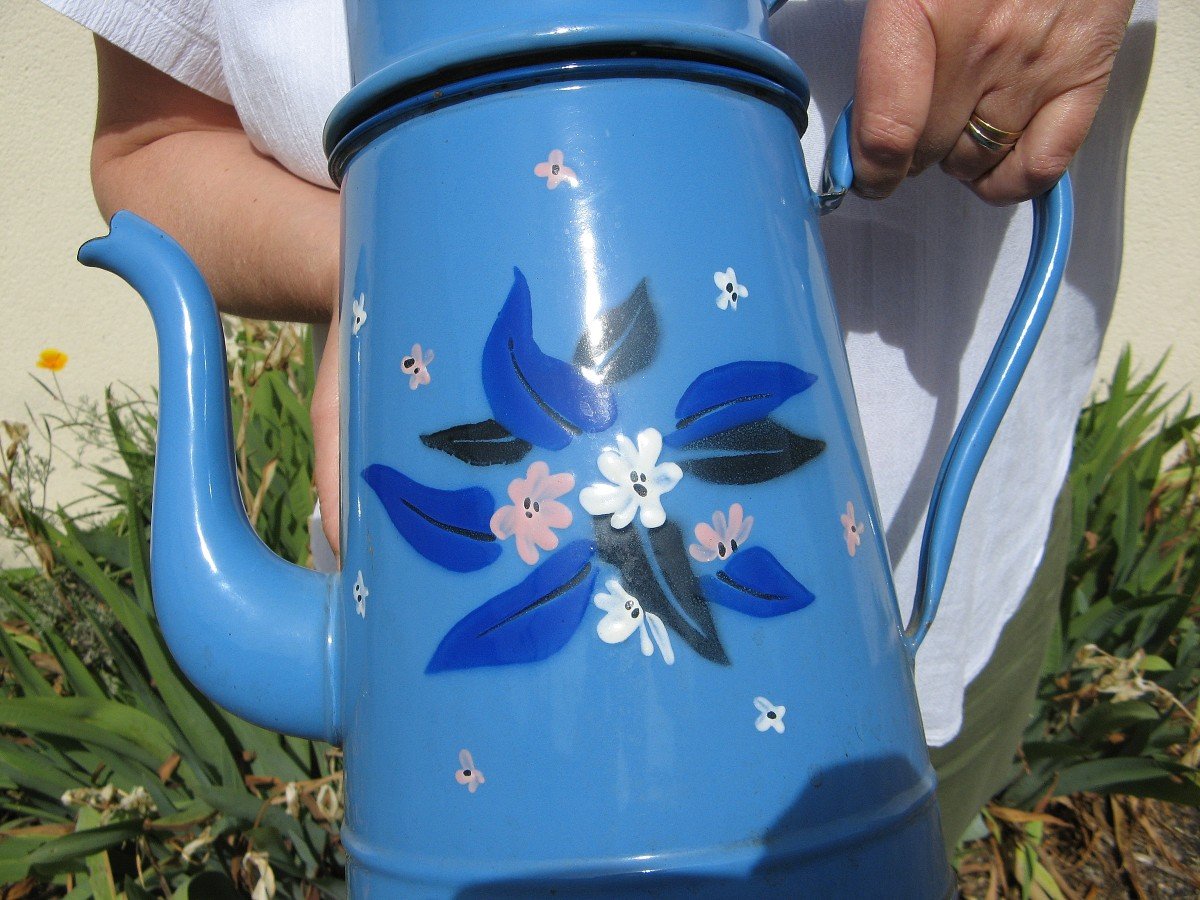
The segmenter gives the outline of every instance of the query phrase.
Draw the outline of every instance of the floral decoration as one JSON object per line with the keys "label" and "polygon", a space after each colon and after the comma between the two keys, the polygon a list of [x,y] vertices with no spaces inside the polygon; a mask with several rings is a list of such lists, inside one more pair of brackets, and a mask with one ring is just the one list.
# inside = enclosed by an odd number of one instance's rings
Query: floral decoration
{"label": "floral decoration", "polygon": [[616,436],[617,450],[607,449],[598,456],[597,467],[610,484],[597,483],[584,488],[579,495],[580,504],[592,516],[611,516],[610,524],[615,530],[627,527],[640,510],[640,523],[647,528],[659,528],[666,520],[666,513],[660,497],[674,488],[684,475],[681,467],[674,462],[657,463],[662,447],[662,435],[653,427],[638,432],[636,445],[622,433]]}
{"label": "floral decoration", "polygon": [[730,506],[728,517],[720,509],[713,513],[711,526],[706,523],[700,523],[695,526],[694,532],[699,543],[693,543],[689,549],[692,557],[701,562],[710,562],[717,559],[724,560],[746,542],[750,534],[754,520],[752,516],[744,516],[742,505],[735,503]]}
{"label": "floral decoration", "polygon": [[465,748],[459,751],[459,761],[460,767],[455,774],[455,778],[458,783],[467,787],[470,793],[474,794],[485,781],[484,774],[475,766],[471,752]]}
{"label": "floral decoration", "polygon": [[47,348],[42,350],[36,362],[36,367],[55,372],[61,371],[66,365],[69,358],[67,354],[62,351],[55,348]]}
{"label": "floral decoration", "polygon": [[856,520],[855,509],[853,503],[848,501],[846,505],[846,512],[840,518],[844,531],[844,536],[849,556],[854,557],[861,542],[861,534],[863,527],[863,523]]}
{"label": "floral decoration", "polygon": [[534,169],[534,173],[539,177],[546,179],[546,187],[551,190],[555,189],[564,181],[572,187],[576,187],[579,183],[574,170],[564,164],[564,154],[560,149],[555,149],[550,152],[546,161],[537,164]]}
{"label": "floral decoration", "polygon": [[730,267],[723,272],[717,271],[714,275],[714,282],[721,291],[716,299],[716,304],[720,310],[731,309],[736,311],[739,300],[748,297],[748,289],[743,285],[739,283],[734,269]]}
{"label": "floral decoration", "polygon": [[754,705],[759,712],[755,722],[755,727],[760,733],[772,729],[781,734],[785,732],[784,716],[786,712],[786,707],[781,705],[777,706],[773,704],[765,697],[759,696],[754,699]]}
{"label": "floral decoration", "polygon": [[[691,545],[664,505],[664,496],[684,484],[747,486],[787,476],[823,453],[825,442],[798,434],[773,417],[776,410],[816,384],[817,376],[779,360],[735,360],[701,371],[684,389],[674,408],[674,424],[652,423],[635,434],[617,433],[595,459],[600,478],[578,490],[577,501],[590,517],[591,539],[570,538],[579,521],[563,498],[576,489],[576,474],[552,471],[554,461],[541,458],[507,481],[508,504],[500,505],[484,486],[442,488],[424,484],[385,464],[370,464],[361,473],[403,540],[423,558],[452,572],[472,572],[497,562],[511,537],[516,554],[530,568],[523,579],[473,607],[449,627],[426,667],[426,673],[537,663],[563,650],[594,605],[602,612],[596,634],[608,643],[623,643],[637,632],[642,652],[675,662],[675,637],[713,665],[730,665],[713,609],[765,619],[794,614],[816,598],[759,540],[744,548],[754,523],[738,502],[713,513],[711,522],[692,526],[697,542]],[[585,322],[570,360],[544,352],[536,337],[531,287],[520,269],[514,268],[512,285],[488,333],[481,355],[482,392],[492,417],[476,417],[420,436],[423,445],[472,467],[513,466],[538,448],[543,454],[563,450],[580,436],[605,434],[618,422],[618,389],[655,365],[661,339],[660,320],[644,278],[622,302],[600,309]],[[412,387],[428,382],[428,355],[417,345],[412,350]],[[729,269],[730,303],[748,295]],[[593,592],[594,583],[607,568],[606,591]],[[719,563],[701,576],[695,563]]]}
{"label": "floral decoration", "polygon": [[361,617],[365,618],[366,612],[366,601],[370,593],[365,584],[363,573],[359,570],[352,591],[355,602],[357,614]]}
{"label": "floral decoration", "polygon": [[615,578],[605,582],[609,593],[599,592],[594,596],[594,604],[606,613],[597,625],[597,633],[601,640],[608,644],[623,643],[637,630],[640,635],[640,644],[643,655],[649,657],[654,654],[654,643],[658,646],[664,662],[668,665],[674,665],[675,657],[669,634],[661,618],[654,613],[644,611],[639,601],[625,590]]}
{"label": "floral decoration", "polygon": [[529,466],[526,477],[514,479],[509,485],[508,494],[513,503],[498,509],[490,520],[491,531],[502,541],[515,535],[519,557],[530,566],[539,560],[538,548],[549,551],[558,547],[559,539],[552,529],[564,529],[571,525],[573,518],[572,511],[557,499],[574,488],[575,480],[571,473],[550,474],[548,463],[538,460]]}
{"label": "floral decoration", "polygon": [[429,384],[431,380],[429,365],[434,360],[434,354],[432,350],[424,351],[419,343],[415,343],[411,349],[410,355],[404,357],[401,363],[401,370],[409,376],[409,386],[411,390],[416,390],[420,386]]}
{"label": "floral decoration", "polygon": [[352,334],[357,335],[367,318],[367,314],[365,306],[365,294],[360,293],[357,298],[352,301],[352,310],[353,314],[352,327]]}

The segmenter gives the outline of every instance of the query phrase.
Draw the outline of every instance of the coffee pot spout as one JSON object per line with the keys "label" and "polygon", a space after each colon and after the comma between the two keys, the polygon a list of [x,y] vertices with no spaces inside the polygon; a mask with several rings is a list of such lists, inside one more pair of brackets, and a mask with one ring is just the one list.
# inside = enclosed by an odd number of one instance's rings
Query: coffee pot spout
{"label": "coffee pot spout", "polygon": [[78,253],[81,263],[114,272],[140,293],[151,310],[158,338],[160,366],[160,404],[151,534],[151,569],[155,608],[165,640],[182,670],[199,690],[233,713],[262,726],[293,735],[336,742],[339,735],[335,682],[339,647],[334,576],[317,573],[280,559],[262,543],[248,520],[240,494],[234,462],[223,333],[213,298],[195,265],[175,240],[130,212],[116,213],[108,235],[85,243]]}

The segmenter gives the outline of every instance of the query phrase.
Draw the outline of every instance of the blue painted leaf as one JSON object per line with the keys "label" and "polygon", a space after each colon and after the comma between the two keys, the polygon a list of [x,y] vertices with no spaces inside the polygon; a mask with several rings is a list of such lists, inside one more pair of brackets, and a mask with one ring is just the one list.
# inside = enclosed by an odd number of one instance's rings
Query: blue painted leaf
{"label": "blue painted leaf", "polygon": [[453,571],[462,572],[478,570],[494,562],[501,555],[501,548],[490,528],[490,520],[495,510],[495,501],[489,492],[479,487],[456,490],[444,490],[428,487],[387,466],[375,464],[364,470],[363,477],[381,502],[400,535],[420,554],[431,561]]}
{"label": "blue painted leaf", "polygon": [[703,589],[709,601],[748,615],[763,618],[781,615],[802,609],[813,602],[815,596],[791,575],[768,550],[756,546],[737,551],[719,574],[705,576],[702,580]]}
{"label": "blue painted leaf", "polygon": [[688,387],[676,406],[677,430],[665,436],[664,442],[670,446],[677,447],[766,417],[789,398],[807,389],[817,380],[817,376],[786,363],[763,361],[739,361],[714,368],[701,374]]}
{"label": "blue painted leaf", "polygon": [[563,449],[580,432],[598,433],[608,429],[616,419],[615,401],[608,386],[588,380],[575,366],[542,352],[532,337],[532,308],[528,284],[519,269],[514,269],[514,283],[485,343],[482,361],[482,375],[485,392],[496,420],[512,434],[537,446],[553,450]]}
{"label": "blue painted leaf", "polygon": [[577,343],[573,361],[577,366],[590,368],[607,384],[624,380],[648,367],[657,355],[660,337],[658,318],[648,291],[647,280],[643,279],[625,301],[595,317]]}
{"label": "blue painted leaf", "polygon": [[460,620],[447,632],[427,666],[426,673],[533,662],[548,658],[563,648],[578,628],[591,599],[596,572],[593,562],[595,546],[591,541],[578,540],[558,550],[518,585],[492,598]]}

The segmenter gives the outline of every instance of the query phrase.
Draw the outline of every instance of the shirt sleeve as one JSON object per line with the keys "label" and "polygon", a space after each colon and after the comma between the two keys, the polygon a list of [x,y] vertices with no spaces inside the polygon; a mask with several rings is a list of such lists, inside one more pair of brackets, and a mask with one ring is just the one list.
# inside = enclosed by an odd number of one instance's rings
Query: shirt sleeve
{"label": "shirt sleeve", "polygon": [[231,97],[223,73],[214,0],[43,0],[47,5],[89,29],[106,40],[186,85],[222,102],[231,103]]}

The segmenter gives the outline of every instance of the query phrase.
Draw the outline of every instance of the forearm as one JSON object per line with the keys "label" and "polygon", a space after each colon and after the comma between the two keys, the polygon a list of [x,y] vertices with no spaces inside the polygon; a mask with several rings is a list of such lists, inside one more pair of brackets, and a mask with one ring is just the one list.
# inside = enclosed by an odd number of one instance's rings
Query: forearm
{"label": "forearm", "polygon": [[254,149],[232,110],[179,84],[100,40],[97,45],[101,92],[91,174],[98,204],[106,218],[122,207],[145,217],[179,240],[203,271],[221,310],[252,317],[328,323],[338,287],[339,195],[299,179]]}

